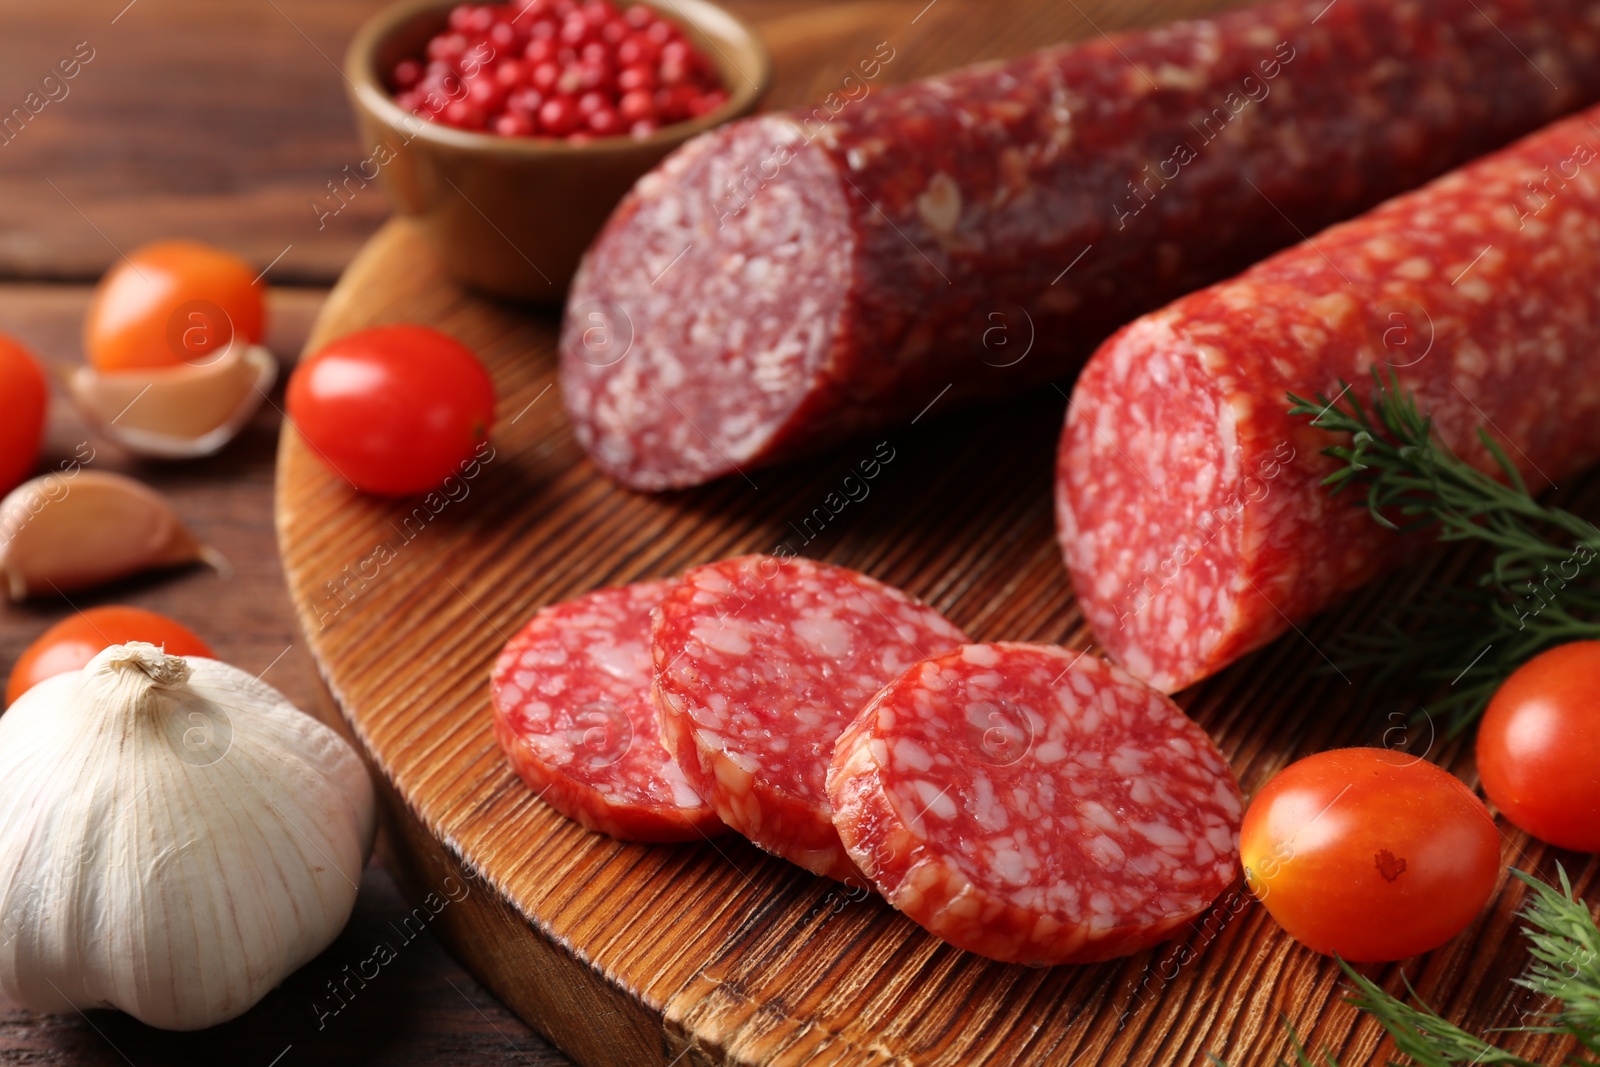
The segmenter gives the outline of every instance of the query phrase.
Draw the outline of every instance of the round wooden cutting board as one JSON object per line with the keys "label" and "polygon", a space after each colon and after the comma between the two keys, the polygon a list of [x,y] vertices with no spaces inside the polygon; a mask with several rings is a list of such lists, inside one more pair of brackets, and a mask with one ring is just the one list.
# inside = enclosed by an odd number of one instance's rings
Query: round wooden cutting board
{"label": "round wooden cutting board", "polygon": [[[1311,1047],[1329,1046],[1345,1067],[1386,1058],[1381,1029],[1341,1002],[1337,966],[1293,944],[1238,885],[1177,941],[1123,961],[1046,970],[1000,965],[942,944],[874,898],[862,898],[731,838],[681,847],[623,844],[589,832],[547,809],[507,766],[492,736],[487,674],[500,647],[537,608],[598,587],[675,573],[703,561],[781,547],[862,570],[924,598],[978,638],[1088,643],[1052,535],[1053,452],[1066,399],[1056,388],[985,412],[941,413],[937,401],[911,429],[853,443],[820,458],[679,493],[645,496],[613,486],[584,457],[565,418],[556,381],[555,312],[532,312],[467,294],[445,279],[416,229],[395,220],[354,261],[323,311],[309,347],[369,324],[411,320],[444,329],[480,353],[500,390],[493,456],[446,492],[410,502],[363,497],[321,463],[291,427],[284,430],[277,480],[277,530],[291,594],[340,721],[368,758],[385,805],[388,857],[416,912],[489,988],[585,1067],[753,1064],[881,1065],[1200,1064],[1213,1052],[1236,1067],[1272,1064],[1292,1051],[1285,1015]],[[1413,706],[1363,692],[1323,656],[1342,629],[1371,629],[1397,591],[1392,581],[1182,695],[1179,702],[1219,741],[1249,794],[1291,759],[1340,744],[1407,744],[1475,782],[1468,746],[1397,726]],[[1528,962],[1515,915],[1523,894],[1508,882],[1468,933],[1403,969],[1431,1006],[1473,1030],[1523,1025],[1534,1001],[1509,983]],[[941,30],[946,51],[921,61],[931,69],[1036,43],[1027,5],[1003,5],[1020,27],[1003,40],[952,36],[956,27],[993,28],[953,0]],[[767,24],[784,94],[803,96],[822,50],[797,13]],[[1505,858],[1546,878],[1563,862],[1582,892],[1594,884],[1594,858],[1551,851],[1506,827]],[[872,19],[901,18],[923,5],[848,4],[847,34],[879,39]],[[1503,1034],[1503,1044],[1543,1063],[1560,1058],[1550,1038]],[[1432,581],[1461,562],[1445,556],[1407,579]],[[1570,506],[1594,514],[1600,486],[1593,478]],[[1370,967],[1367,974],[1398,990],[1400,967]],[[876,478],[859,477],[866,459],[878,459]]]}

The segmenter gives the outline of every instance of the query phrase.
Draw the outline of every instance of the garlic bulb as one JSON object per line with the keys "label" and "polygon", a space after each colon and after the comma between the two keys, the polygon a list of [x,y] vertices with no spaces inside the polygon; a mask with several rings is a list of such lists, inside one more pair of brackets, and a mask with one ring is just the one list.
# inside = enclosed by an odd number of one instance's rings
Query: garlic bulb
{"label": "garlic bulb", "polygon": [[83,669],[39,683],[0,718],[0,990],[26,1008],[57,1012],[105,1006],[118,1008],[155,1027],[186,1030],[213,1025],[242,1013],[332,941],[348,919],[375,829],[373,788],[356,753],[333,731],[290,705],[276,689],[216,660],[167,656],[154,645],[135,643],[108,647]]}

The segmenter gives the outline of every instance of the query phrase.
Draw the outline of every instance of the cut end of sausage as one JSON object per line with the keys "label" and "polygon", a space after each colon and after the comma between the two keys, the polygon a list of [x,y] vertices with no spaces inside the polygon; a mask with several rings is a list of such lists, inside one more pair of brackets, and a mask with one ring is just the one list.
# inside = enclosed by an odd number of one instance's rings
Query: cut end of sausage
{"label": "cut end of sausage", "polygon": [[809,397],[826,388],[825,369],[846,309],[854,246],[845,194],[831,157],[788,118],[771,116],[725,126],[688,143],[634,186],[587,255],[571,290],[561,340],[563,393],[580,443],[607,475],[633,488],[655,490],[691,486],[771,461],[784,447],[786,434]]}
{"label": "cut end of sausage", "polygon": [[1080,606],[1107,654],[1132,674],[1162,692],[1175,692],[1209,675],[1231,657],[1243,614],[1254,606],[1241,560],[1246,536],[1244,510],[1248,488],[1238,440],[1238,415],[1205,366],[1212,354],[1175,333],[1165,318],[1158,315],[1139,320],[1108,342],[1091,361],[1074,390],[1061,443],[1057,479],[1058,536]]}

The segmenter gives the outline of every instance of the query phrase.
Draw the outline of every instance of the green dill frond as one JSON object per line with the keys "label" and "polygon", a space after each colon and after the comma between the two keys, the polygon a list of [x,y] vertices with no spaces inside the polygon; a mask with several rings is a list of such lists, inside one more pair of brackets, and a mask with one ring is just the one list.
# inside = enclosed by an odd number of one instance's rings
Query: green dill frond
{"label": "green dill frond", "polygon": [[[1566,872],[1558,867],[1560,891],[1515,868],[1510,872],[1529,886],[1530,896],[1522,914],[1531,959],[1527,972],[1514,983],[1550,999],[1554,1005],[1540,1026],[1509,1028],[1514,1031],[1566,1035],[1590,1055],[1600,1052],[1600,931],[1586,902],[1574,895]],[[1402,975],[1410,1003],[1391,994],[1339,958],[1338,964],[1349,982],[1347,1003],[1378,1020],[1405,1058],[1403,1063],[1426,1067],[1544,1067],[1505,1050],[1447,1020],[1429,1006]],[[1281,1060],[1278,1067],[1340,1067],[1327,1049],[1320,1060],[1313,1058],[1285,1016],[1295,1057],[1294,1065]],[[1569,1058],[1564,1062],[1571,1067],[1596,1067],[1596,1058]],[[1213,1054],[1210,1059],[1218,1067],[1228,1066]]]}
{"label": "green dill frond", "polygon": [[1516,1067],[1541,1067],[1521,1057],[1503,1050],[1455,1025],[1433,1011],[1404,979],[1407,992],[1416,1005],[1400,1000],[1354,970],[1348,963],[1340,959],[1339,964],[1352,985],[1348,1000],[1353,1006],[1377,1019],[1389,1034],[1399,1051],[1420,1067],[1459,1067],[1495,1065],[1512,1065]]}
{"label": "green dill frond", "polygon": [[1469,588],[1441,591],[1433,601],[1409,606],[1377,632],[1347,638],[1340,649],[1347,666],[1370,668],[1375,686],[1397,677],[1449,690],[1435,708],[1448,716],[1452,735],[1475,723],[1499,684],[1520,665],[1551,646],[1600,635],[1600,528],[1573,513],[1538,502],[1502,448],[1480,427],[1477,437],[1498,465],[1499,478],[1464,461],[1438,437],[1431,419],[1390,372],[1387,378],[1374,368],[1372,401],[1366,406],[1344,382],[1338,395],[1310,400],[1290,394],[1290,415],[1309,418],[1311,425],[1350,440],[1323,450],[1341,465],[1323,481],[1332,494],[1354,493],[1376,523],[1408,536],[1430,530],[1439,542],[1477,542],[1493,554]]}
{"label": "green dill frond", "polygon": [[1546,1017],[1546,1025],[1530,1029],[1571,1035],[1590,1053],[1600,1053],[1600,933],[1585,901],[1575,898],[1565,869],[1559,869],[1560,891],[1520,871],[1511,872],[1530,887],[1530,898],[1522,913],[1532,961],[1526,975],[1516,980],[1517,984],[1554,1001],[1557,1007]]}

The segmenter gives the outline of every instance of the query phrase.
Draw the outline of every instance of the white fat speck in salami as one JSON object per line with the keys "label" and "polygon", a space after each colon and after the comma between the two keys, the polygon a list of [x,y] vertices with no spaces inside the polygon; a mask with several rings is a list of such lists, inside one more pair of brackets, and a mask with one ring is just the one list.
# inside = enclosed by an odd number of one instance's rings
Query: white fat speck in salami
{"label": "white fat speck in salami", "polygon": [[949,943],[996,960],[1037,965],[1092,962],[1128,955],[1161,941],[1205,909],[1235,877],[1243,801],[1231,769],[1205,732],[1168,698],[1100,659],[1056,646],[1003,643],[966,646],[917,664],[878,692],[837,743],[827,782],[836,827],[850,855],[892,905]]}
{"label": "white fat speck in salami", "polygon": [[661,600],[654,627],[655,690],[665,742],[690,780],[726,823],[761,847],[814,872],[842,880],[858,874],[835,832],[826,791],[826,775],[837,737],[881,686],[916,662],[966,642],[966,635],[933,609],[898,590],[857,572],[805,559],[748,556],[694,568]]}
{"label": "white fat speck in salami", "polygon": [[654,581],[601,590],[539,611],[504,648],[491,674],[496,737],[516,771],[544,802],[584,826],[620,839],[653,842],[691,840],[723,832],[726,828],[690,785],[661,742],[659,720],[651,697],[650,625],[652,612],[673,582]]}

